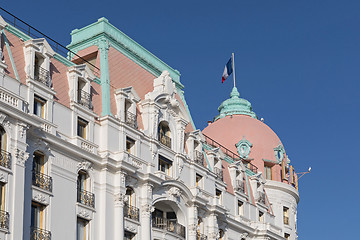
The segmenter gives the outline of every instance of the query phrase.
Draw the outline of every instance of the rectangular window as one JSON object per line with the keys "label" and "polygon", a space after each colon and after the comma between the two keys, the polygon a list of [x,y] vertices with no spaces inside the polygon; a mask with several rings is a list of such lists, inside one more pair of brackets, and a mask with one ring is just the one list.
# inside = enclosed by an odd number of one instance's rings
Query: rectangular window
{"label": "rectangular window", "polygon": [[264,213],[260,211],[259,212],[259,222],[263,222],[263,217]]}
{"label": "rectangular window", "polygon": [[216,196],[218,200],[218,203],[221,204],[222,204],[222,191],[218,189],[216,189]]}
{"label": "rectangular window", "polygon": [[135,155],[135,140],[132,139],[128,137],[126,137],[126,151],[130,154]]}
{"label": "rectangular window", "polygon": [[77,133],[78,136],[83,138],[86,139],[87,137],[87,130],[88,122],[82,119],[83,118],[78,118],[78,122]]}
{"label": "rectangular window", "polygon": [[80,240],[86,240],[87,238],[87,229],[88,221],[84,219],[80,218],[77,218],[77,238],[75,239]]}
{"label": "rectangular window", "polygon": [[288,208],[284,206],[283,209],[283,220],[284,224],[289,225],[289,208]]}
{"label": "rectangular window", "polygon": [[198,174],[196,174],[196,187],[202,187],[202,176]]}
{"label": "rectangular window", "polygon": [[272,167],[265,165],[264,166],[265,174],[265,178],[269,180],[272,180]]}
{"label": "rectangular window", "polygon": [[159,170],[165,173],[166,175],[171,176],[171,172],[172,162],[168,159],[160,155],[159,156],[159,161],[158,170]]}
{"label": "rectangular window", "polygon": [[239,216],[243,215],[243,202],[242,201],[238,201],[238,214]]}
{"label": "rectangular window", "polygon": [[44,211],[45,207],[43,205],[33,202],[32,201],[31,212],[31,227],[33,228],[37,228],[44,229],[43,225],[44,221]]}
{"label": "rectangular window", "polygon": [[46,100],[35,95],[34,98],[34,106],[33,113],[39,117],[44,118],[45,118],[45,108]]}

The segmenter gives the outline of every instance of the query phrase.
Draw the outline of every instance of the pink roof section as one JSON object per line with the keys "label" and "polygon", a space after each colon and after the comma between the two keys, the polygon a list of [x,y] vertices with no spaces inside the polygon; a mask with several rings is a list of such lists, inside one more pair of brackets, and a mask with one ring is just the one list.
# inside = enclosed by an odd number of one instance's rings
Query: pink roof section
{"label": "pink roof section", "polygon": [[51,73],[53,87],[56,92],[56,94],[54,98],[54,100],[66,106],[66,107],[70,107],[69,86],[67,75],[67,71],[68,67],[63,64],[55,59],[51,59],[50,70],[50,75]]}
{"label": "pink roof section", "polygon": [[[24,44],[23,41],[11,33],[6,30],[5,29],[5,34],[9,43],[11,53],[20,79],[21,83],[25,84],[25,78],[26,80],[25,71],[25,63],[24,52],[23,48]],[[4,59],[8,67],[6,73],[11,77],[15,79],[16,79],[14,70],[10,60],[9,54],[4,42],[2,41],[4,45],[3,49],[4,55]]]}
{"label": "pink roof section", "polygon": [[[244,137],[253,144],[249,158],[254,160],[251,161],[254,165],[258,167],[258,170],[264,173],[264,163],[263,159],[269,160],[277,163],[274,150],[281,142],[277,135],[273,131],[272,129],[262,122],[249,116],[243,115],[234,115],[232,116],[227,116],[218,120],[211,124],[203,130],[203,133],[221,144],[232,151],[237,152],[235,145],[237,143]],[[281,181],[281,165],[275,164],[272,169],[272,174],[273,180]]]}

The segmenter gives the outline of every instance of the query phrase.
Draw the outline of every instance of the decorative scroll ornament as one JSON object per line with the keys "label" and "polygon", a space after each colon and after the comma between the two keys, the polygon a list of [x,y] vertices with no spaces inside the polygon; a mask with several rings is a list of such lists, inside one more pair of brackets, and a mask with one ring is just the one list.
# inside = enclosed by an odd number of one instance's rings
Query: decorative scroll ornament
{"label": "decorative scroll ornament", "polygon": [[34,196],[33,199],[38,202],[41,203],[45,203],[46,201],[46,197],[45,196],[41,194],[38,194]]}
{"label": "decorative scroll ornament", "polygon": [[274,149],[275,156],[279,164],[280,163],[281,163],[284,158],[285,151],[284,148],[281,144],[280,142],[279,145],[276,147]]}
{"label": "decorative scroll ornament", "polygon": [[93,169],[93,164],[87,161],[83,161],[79,163],[78,163],[77,167],[77,171],[81,170],[92,171]]}
{"label": "decorative scroll ornament", "polygon": [[21,166],[25,166],[25,163],[29,156],[29,153],[26,152],[16,148],[14,150],[14,155],[17,161],[17,165],[18,164]]}
{"label": "decorative scroll ornament", "polygon": [[127,196],[125,194],[119,193],[117,195],[116,193],[114,197],[115,205],[124,206],[124,205],[127,200]]}
{"label": "decorative scroll ornament", "polygon": [[171,187],[167,192],[168,195],[173,197],[177,198],[181,196],[181,190],[179,188],[175,187]]}
{"label": "decorative scroll ornament", "polygon": [[155,209],[155,207],[149,204],[143,204],[141,207],[141,213],[144,215],[149,216]]}
{"label": "decorative scroll ornament", "polygon": [[254,145],[247,140],[246,139],[244,135],[243,138],[243,139],[239,141],[236,145],[237,149],[238,154],[239,152],[240,157],[245,158],[245,159],[248,158],[249,153],[250,154],[252,146]]}
{"label": "decorative scroll ornament", "polygon": [[246,232],[242,233],[241,232],[239,240],[247,240],[247,238],[249,234]]}

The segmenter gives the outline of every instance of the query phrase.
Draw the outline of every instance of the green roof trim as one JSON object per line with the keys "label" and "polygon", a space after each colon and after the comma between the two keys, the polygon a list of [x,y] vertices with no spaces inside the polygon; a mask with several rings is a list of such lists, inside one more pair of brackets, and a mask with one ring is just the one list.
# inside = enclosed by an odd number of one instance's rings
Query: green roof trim
{"label": "green roof trim", "polygon": [[214,121],[219,120],[217,119],[223,118],[229,115],[247,115],[254,118],[257,118],[256,114],[252,111],[252,107],[250,102],[245,99],[239,97],[240,95],[236,87],[234,87],[230,95],[230,99],[225,100],[219,107],[218,109],[219,113],[219,115],[215,117]]}
{"label": "green roof trim", "polygon": [[71,32],[72,40],[70,44],[67,47],[74,52],[81,50],[93,45],[97,45],[96,42],[100,39],[104,39],[108,40],[109,44],[139,65],[156,76],[160,76],[163,70],[167,70],[178,88],[183,89],[184,87],[180,81],[180,72],[172,68],[136,42],[114,26],[105,18],[100,18],[98,21],[80,29],[76,29]]}

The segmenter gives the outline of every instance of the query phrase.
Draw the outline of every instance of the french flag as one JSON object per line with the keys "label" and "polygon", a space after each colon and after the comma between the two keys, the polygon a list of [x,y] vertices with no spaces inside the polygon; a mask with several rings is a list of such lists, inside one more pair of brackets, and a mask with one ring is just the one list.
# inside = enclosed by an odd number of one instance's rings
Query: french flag
{"label": "french flag", "polygon": [[225,67],[222,77],[222,84],[229,76],[233,72],[232,61],[232,57],[231,57],[225,66]]}

